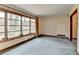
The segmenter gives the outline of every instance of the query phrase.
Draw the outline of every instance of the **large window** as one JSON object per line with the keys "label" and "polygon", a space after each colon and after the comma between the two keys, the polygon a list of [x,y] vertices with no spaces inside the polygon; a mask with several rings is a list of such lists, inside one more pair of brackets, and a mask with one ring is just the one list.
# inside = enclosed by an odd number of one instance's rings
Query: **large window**
{"label": "large window", "polygon": [[35,19],[31,19],[31,33],[35,33],[36,31],[36,23]]}
{"label": "large window", "polygon": [[25,17],[22,17],[22,34],[25,35],[30,33],[30,25],[29,18]]}
{"label": "large window", "polygon": [[4,34],[4,24],[5,16],[4,18],[5,14],[5,13],[1,11],[0,12],[0,39],[1,41],[4,37],[5,39]]}
{"label": "large window", "polygon": [[8,38],[13,38],[18,37],[22,35],[28,35],[26,34],[36,33],[36,23],[35,19],[33,19],[30,17],[29,17],[19,14],[15,13],[17,14],[13,13],[11,13],[3,11],[0,11],[0,40],[6,39],[5,40]]}
{"label": "large window", "polygon": [[8,30],[8,37],[13,37],[21,35],[20,34],[20,24],[21,20],[20,22],[21,18],[20,20],[21,17],[17,15],[9,13],[8,14],[8,23],[7,21],[8,27],[7,26]]}

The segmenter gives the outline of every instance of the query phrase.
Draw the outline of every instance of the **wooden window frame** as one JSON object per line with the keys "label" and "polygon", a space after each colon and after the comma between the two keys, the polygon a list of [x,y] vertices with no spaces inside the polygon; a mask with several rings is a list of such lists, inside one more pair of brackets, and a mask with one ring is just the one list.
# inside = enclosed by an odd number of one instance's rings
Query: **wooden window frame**
{"label": "wooden window frame", "polygon": [[[0,6],[0,11],[6,12],[5,13],[5,19],[4,23],[5,21],[4,25],[5,24],[4,28],[5,34],[4,32],[5,39],[4,37],[5,40],[0,41],[0,44],[2,42],[9,41],[9,39],[13,39],[18,38],[32,34],[33,34],[35,33],[31,33],[31,21],[29,21],[30,25],[28,26],[30,27],[29,30],[29,34],[23,35],[22,32],[22,17],[26,17],[30,19],[28,20],[35,19],[36,22],[36,17],[29,14],[23,12],[15,9],[13,8],[8,7],[3,5]],[[20,30],[20,35],[15,37],[9,38],[8,37],[8,31],[7,26],[8,28],[7,24],[8,20],[7,22],[8,18],[8,15],[7,17],[8,13],[13,13],[11,14],[19,15],[21,17]],[[2,6],[2,7],[1,8],[1,6]]]}

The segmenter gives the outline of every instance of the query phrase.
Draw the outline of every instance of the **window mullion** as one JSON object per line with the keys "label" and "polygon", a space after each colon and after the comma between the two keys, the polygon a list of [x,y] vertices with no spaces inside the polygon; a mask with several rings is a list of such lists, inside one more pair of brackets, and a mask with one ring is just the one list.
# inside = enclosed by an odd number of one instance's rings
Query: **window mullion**
{"label": "window mullion", "polygon": [[31,18],[29,18],[29,32],[31,35]]}
{"label": "window mullion", "polygon": [[20,35],[23,36],[22,29],[22,17],[21,15],[21,19],[20,22],[21,20],[20,25]]}
{"label": "window mullion", "polygon": [[7,12],[5,12],[5,16],[4,25],[5,36],[5,40],[8,40],[7,33],[8,35],[7,24]]}

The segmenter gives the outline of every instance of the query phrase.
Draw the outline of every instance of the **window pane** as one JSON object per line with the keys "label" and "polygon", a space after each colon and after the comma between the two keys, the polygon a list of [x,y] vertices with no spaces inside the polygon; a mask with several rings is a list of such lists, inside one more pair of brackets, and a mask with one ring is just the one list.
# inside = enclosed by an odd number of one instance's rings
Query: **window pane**
{"label": "window pane", "polygon": [[0,33],[0,39],[1,41],[4,37],[4,33]]}
{"label": "window pane", "polygon": [[1,26],[0,24],[0,32],[4,32],[4,26]]}
{"label": "window pane", "polygon": [[8,32],[8,37],[13,37],[18,36],[18,32],[20,35],[19,31],[15,31],[11,32]]}
{"label": "window pane", "polygon": [[4,12],[0,11],[0,18],[4,18]]}
{"label": "window pane", "polygon": [[0,11],[0,39],[1,41],[4,37],[5,39],[4,34],[4,12]]}
{"label": "window pane", "polygon": [[29,32],[29,30],[24,30],[22,31],[24,35],[28,34]]}
{"label": "window pane", "polygon": [[33,23],[32,21],[31,23],[32,27],[34,25],[35,26],[35,22]]}
{"label": "window pane", "polygon": [[28,29],[29,31],[29,25],[27,26],[22,26],[23,30]]}
{"label": "window pane", "polygon": [[[14,18],[14,17],[12,17],[12,16],[14,16],[14,14],[8,14],[9,20],[8,20],[8,25],[20,25],[20,16],[15,15],[16,17]],[[10,16],[11,15],[11,16]],[[12,17],[12,18],[11,18]]]}
{"label": "window pane", "polygon": [[29,18],[23,17],[22,18],[22,32],[25,36],[25,34],[29,34],[29,27],[30,29],[29,24],[30,26],[29,22]]}
{"label": "window pane", "polygon": [[31,33],[35,33],[36,31],[36,24],[35,19],[31,19]]}
{"label": "window pane", "polygon": [[8,26],[8,31],[15,31],[20,30],[20,26],[16,26],[12,25],[14,26]]}
{"label": "window pane", "polygon": [[20,16],[18,15],[13,14],[9,13],[8,14],[8,19],[13,19],[20,20]]}
{"label": "window pane", "polygon": [[35,29],[31,29],[31,33],[35,33],[36,32]]}
{"label": "window pane", "polygon": [[8,37],[13,37],[21,35],[20,34],[20,16],[13,14],[8,13]]}
{"label": "window pane", "polygon": [[35,19],[30,19],[32,20],[30,21],[35,23]]}
{"label": "window pane", "polygon": [[22,18],[22,25],[29,25],[29,18],[23,17]]}
{"label": "window pane", "polygon": [[4,25],[4,19],[1,19],[0,17],[0,25]]}

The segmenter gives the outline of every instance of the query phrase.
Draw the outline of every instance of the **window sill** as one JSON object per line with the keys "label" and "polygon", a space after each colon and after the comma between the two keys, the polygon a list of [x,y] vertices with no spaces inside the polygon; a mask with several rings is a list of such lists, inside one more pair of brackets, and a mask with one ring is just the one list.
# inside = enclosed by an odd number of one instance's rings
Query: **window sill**
{"label": "window sill", "polygon": [[27,41],[35,37],[35,35],[33,34],[26,36],[16,39],[4,41],[5,42],[0,43],[0,51],[4,50],[10,47],[23,42],[26,41]]}
{"label": "window sill", "polygon": [[0,43],[6,42],[9,41],[14,40],[27,36],[31,35],[35,35],[35,33],[30,33],[32,34],[27,34],[22,36],[18,36],[9,38],[6,40],[5,39],[1,40],[0,39]]}

